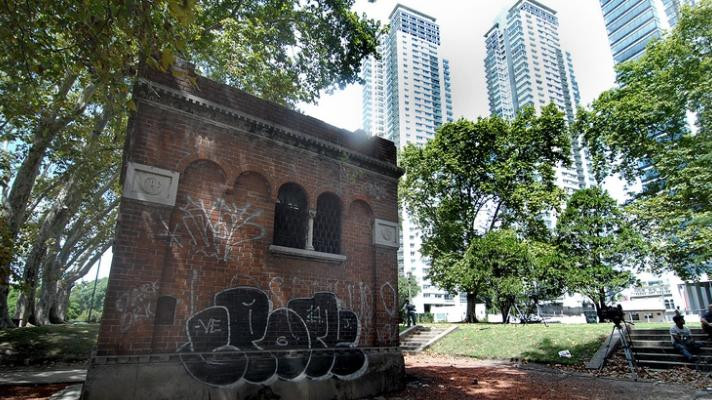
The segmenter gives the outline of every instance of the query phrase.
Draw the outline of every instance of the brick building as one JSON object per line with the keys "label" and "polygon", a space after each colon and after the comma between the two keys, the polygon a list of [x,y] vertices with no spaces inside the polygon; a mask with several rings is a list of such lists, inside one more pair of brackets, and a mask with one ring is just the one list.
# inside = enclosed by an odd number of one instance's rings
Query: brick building
{"label": "brick building", "polygon": [[137,109],[129,123],[122,178],[123,190],[114,248],[114,256],[96,353],[92,360],[83,394],[84,399],[166,399],[245,398],[268,391],[282,398],[357,398],[400,387],[404,361],[398,347],[397,263],[398,234],[396,149],[390,141],[354,134],[202,77],[186,67],[172,74],[146,70],[134,90]]}

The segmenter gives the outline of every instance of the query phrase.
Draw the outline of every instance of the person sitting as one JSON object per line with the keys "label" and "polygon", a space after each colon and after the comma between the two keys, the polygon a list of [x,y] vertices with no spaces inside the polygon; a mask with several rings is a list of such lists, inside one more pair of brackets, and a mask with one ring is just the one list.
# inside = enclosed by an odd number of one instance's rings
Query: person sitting
{"label": "person sitting", "polygon": [[702,314],[701,319],[701,325],[704,332],[709,336],[708,340],[712,341],[712,304],[709,304],[706,312]]}
{"label": "person sitting", "polygon": [[684,326],[685,322],[684,317],[680,315],[676,315],[673,319],[674,324],[670,329],[671,341],[674,348],[681,353],[688,362],[692,362],[694,359],[694,354],[702,348],[702,343],[696,343],[692,337],[690,329]]}

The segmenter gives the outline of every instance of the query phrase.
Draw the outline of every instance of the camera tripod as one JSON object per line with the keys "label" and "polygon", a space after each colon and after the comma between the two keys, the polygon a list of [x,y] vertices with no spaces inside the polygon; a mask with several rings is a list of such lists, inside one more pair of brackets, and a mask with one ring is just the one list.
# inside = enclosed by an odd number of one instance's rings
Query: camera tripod
{"label": "camera tripod", "polygon": [[[621,322],[627,324],[624,320],[620,322],[615,322],[611,332],[606,350],[606,354],[610,350],[611,342],[613,338],[613,334],[617,331],[619,335],[621,343],[627,363],[632,375],[633,380],[637,381],[638,377],[636,367],[636,362],[633,353],[632,345],[630,344],[627,329],[621,326]],[[603,368],[603,363],[599,369],[599,370]]]}

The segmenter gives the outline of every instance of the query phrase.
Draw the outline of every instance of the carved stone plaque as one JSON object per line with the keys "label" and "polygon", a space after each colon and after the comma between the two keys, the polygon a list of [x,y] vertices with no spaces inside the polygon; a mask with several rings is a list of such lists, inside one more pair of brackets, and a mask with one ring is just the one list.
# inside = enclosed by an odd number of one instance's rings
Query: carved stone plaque
{"label": "carved stone plaque", "polygon": [[374,226],[374,236],[373,243],[378,246],[382,246],[395,248],[399,248],[398,223],[390,221],[375,219]]}
{"label": "carved stone plaque", "polygon": [[167,205],[171,206],[175,205],[176,196],[178,185],[179,173],[172,171],[132,162],[129,162],[126,177],[124,184],[124,191],[123,195],[128,198]]}

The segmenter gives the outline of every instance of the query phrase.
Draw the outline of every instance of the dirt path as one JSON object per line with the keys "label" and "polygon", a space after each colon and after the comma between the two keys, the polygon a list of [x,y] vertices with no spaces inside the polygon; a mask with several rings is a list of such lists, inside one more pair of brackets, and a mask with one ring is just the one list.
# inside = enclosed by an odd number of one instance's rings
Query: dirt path
{"label": "dirt path", "polygon": [[[538,365],[517,365],[509,362],[475,360],[467,358],[455,358],[426,355],[406,357],[407,386],[405,390],[385,397],[391,400],[458,400],[477,399],[487,400],[532,399],[551,400],[568,399],[608,399],[647,400],[652,399],[671,400],[712,399],[712,391],[702,395],[691,385],[661,384],[650,382],[637,382],[572,373],[566,373],[556,369]],[[69,384],[60,385],[16,386],[0,386],[0,399],[47,399],[51,394],[60,390]]]}
{"label": "dirt path", "polygon": [[509,363],[482,361],[462,358],[448,358],[419,355],[406,358],[406,369],[409,379],[406,390],[389,396],[388,399],[431,400],[453,400],[476,399],[496,400],[517,399],[616,399],[637,400],[662,399],[667,400],[712,399],[712,393],[701,397],[694,387],[687,385],[657,384],[650,382],[637,382],[566,373],[543,366],[527,365],[520,366]]}

